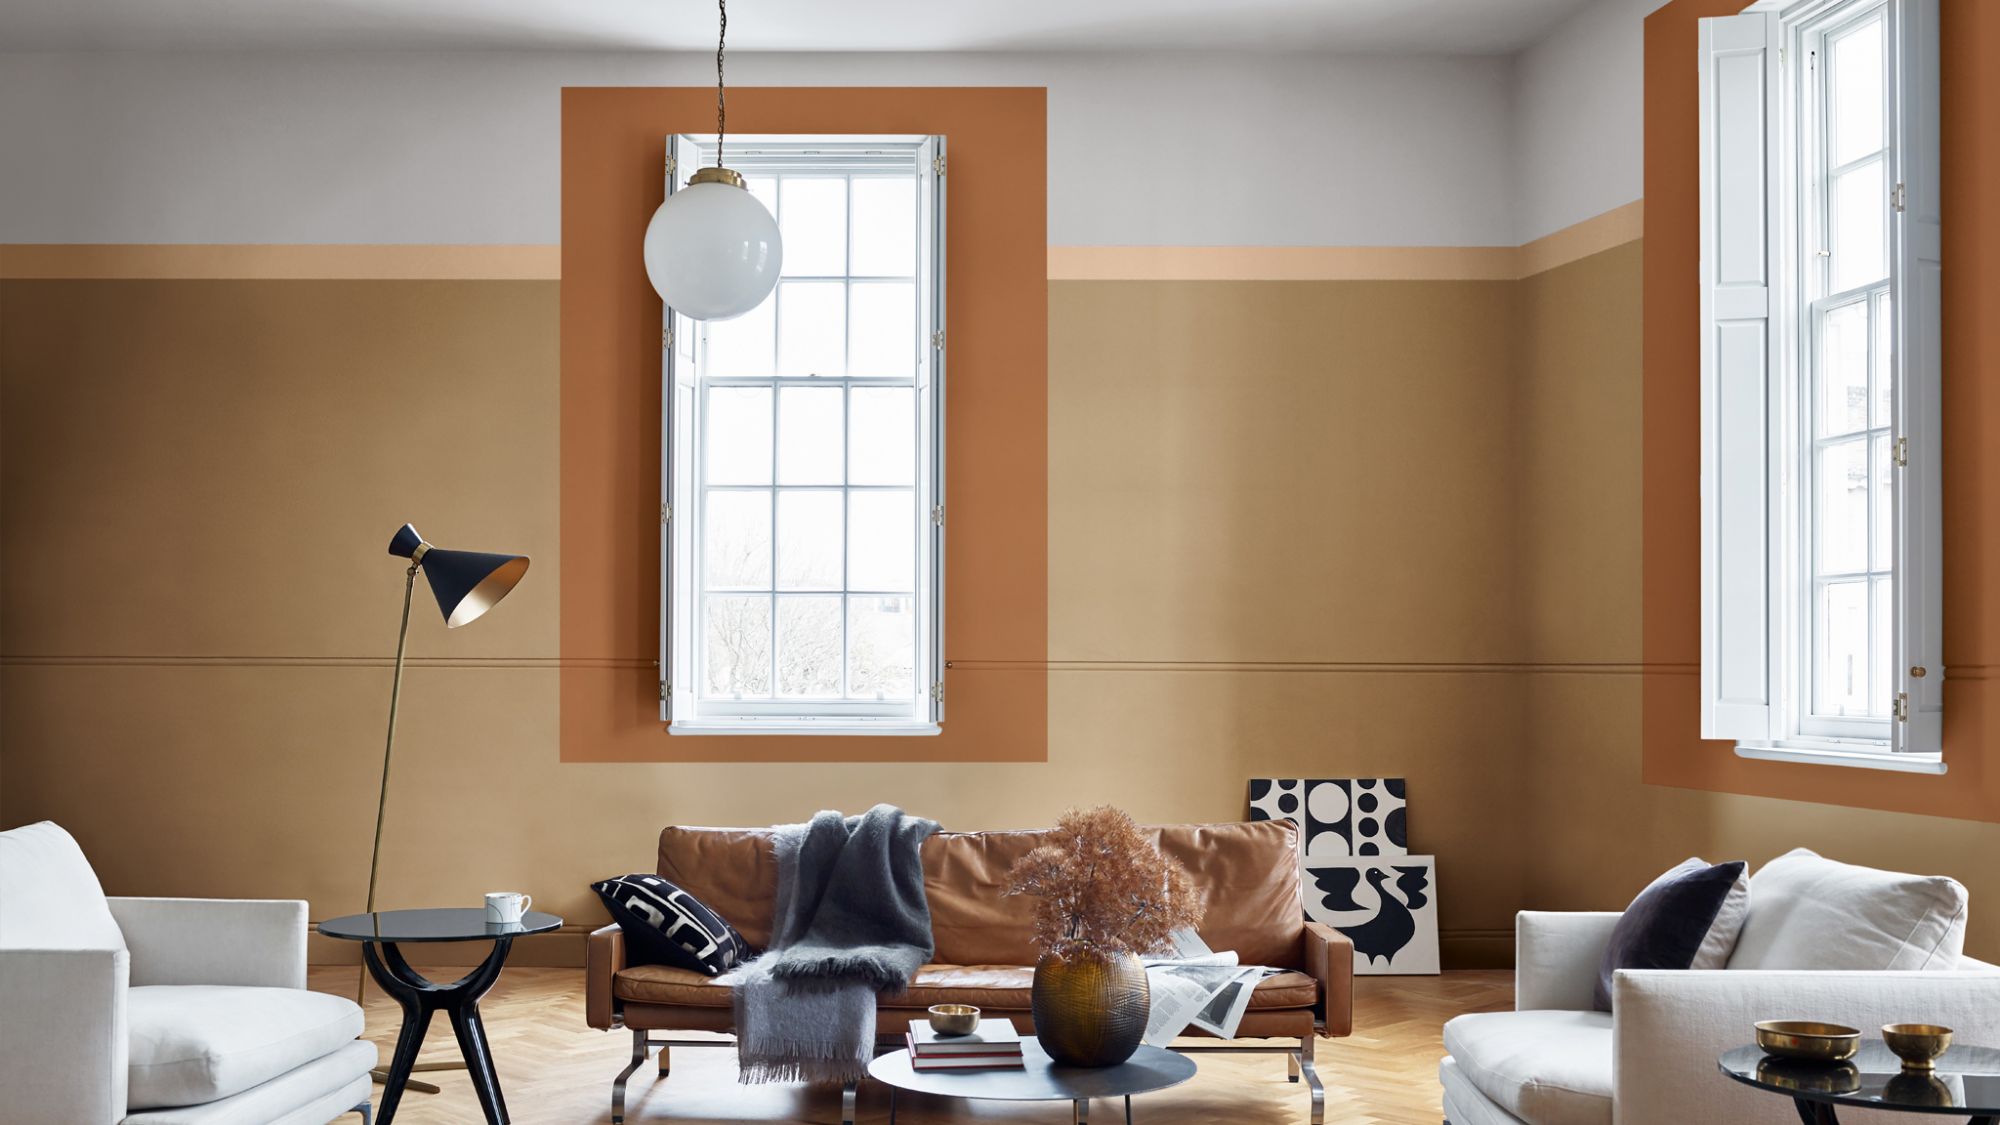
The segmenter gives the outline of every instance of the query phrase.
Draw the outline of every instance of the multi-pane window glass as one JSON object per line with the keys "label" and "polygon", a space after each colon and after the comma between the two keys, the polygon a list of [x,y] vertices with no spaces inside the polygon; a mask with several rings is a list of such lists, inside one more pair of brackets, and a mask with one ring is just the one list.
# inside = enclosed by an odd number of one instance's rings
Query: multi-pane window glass
{"label": "multi-pane window glass", "polygon": [[688,636],[668,639],[670,658],[694,692],[668,709],[674,721],[923,720],[933,694],[938,578],[937,453],[935,233],[927,150],[914,143],[864,161],[844,149],[820,160],[789,146],[780,158],[761,165],[753,147],[735,165],[778,222],[785,248],[781,277],[771,297],[750,313],[728,321],[679,322],[692,338],[681,351],[680,410],[675,437],[693,445],[677,490],[694,509],[682,531],[695,537],[674,595]]}
{"label": "multi-pane window glass", "polygon": [[1803,479],[1811,483],[1802,511],[1811,582],[1807,594],[1809,702],[1801,721],[1807,732],[1834,735],[1862,733],[1845,720],[1890,721],[1896,689],[1891,667],[1894,592],[1892,459],[1893,453],[1892,315],[1889,236],[1891,206],[1886,3],[1853,4],[1807,37],[1804,110],[1801,116],[1808,222],[1803,227],[1815,249],[1804,270],[1805,315],[1804,386],[1809,387]]}

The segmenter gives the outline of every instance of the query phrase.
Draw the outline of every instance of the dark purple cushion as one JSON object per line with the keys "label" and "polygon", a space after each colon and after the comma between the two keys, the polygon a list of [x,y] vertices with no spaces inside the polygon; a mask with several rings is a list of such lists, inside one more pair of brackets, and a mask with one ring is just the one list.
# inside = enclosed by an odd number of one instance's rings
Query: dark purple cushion
{"label": "dark purple cushion", "polygon": [[1619,969],[1723,968],[1747,912],[1748,886],[1744,861],[1709,865],[1691,858],[1655,880],[1634,899],[1614,928],[1601,960],[1593,998],[1595,1010],[1611,1012],[1613,973]]}

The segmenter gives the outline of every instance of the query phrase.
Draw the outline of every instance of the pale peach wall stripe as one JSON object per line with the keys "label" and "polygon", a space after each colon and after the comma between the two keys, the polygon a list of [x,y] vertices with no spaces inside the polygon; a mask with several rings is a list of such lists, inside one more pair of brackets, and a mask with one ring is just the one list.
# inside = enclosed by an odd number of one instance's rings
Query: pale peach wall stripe
{"label": "pale peach wall stripe", "polygon": [[0,247],[0,278],[37,279],[152,279],[559,280],[560,248],[554,245],[272,244],[11,244]]}
{"label": "pale peach wall stripe", "polygon": [[1051,246],[1048,250],[1048,275],[1051,280],[1345,281],[1350,280],[1512,280],[1515,276],[1515,247],[1270,247],[1242,246]]}
{"label": "pale peach wall stripe", "polygon": [[1519,248],[1518,277],[1528,277],[1576,261],[1641,238],[1643,233],[1643,199],[1629,203],[1525,244]]}
{"label": "pale peach wall stripe", "polygon": [[[1518,247],[1050,246],[1047,251],[1049,280],[1332,281],[1413,280],[1512,280],[1537,274],[1640,238],[1644,201],[1636,201]],[[0,278],[257,279],[366,279],[559,280],[561,248],[551,245],[13,244],[0,247]]]}

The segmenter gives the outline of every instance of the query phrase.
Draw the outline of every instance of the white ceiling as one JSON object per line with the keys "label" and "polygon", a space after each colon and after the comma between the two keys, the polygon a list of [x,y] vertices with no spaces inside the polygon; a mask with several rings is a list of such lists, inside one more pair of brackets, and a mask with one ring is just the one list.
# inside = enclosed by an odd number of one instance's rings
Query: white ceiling
{"label": "white ceiling", "polygon": [[[734,49],[798,51],[1214,50],[1430,53],[1507,53],[1532,43],[1589,0],[735,0],[729,45]],[[0,0],[0,50],[127,49],[702,49],[714,47],[716,7],[707,0]]]}

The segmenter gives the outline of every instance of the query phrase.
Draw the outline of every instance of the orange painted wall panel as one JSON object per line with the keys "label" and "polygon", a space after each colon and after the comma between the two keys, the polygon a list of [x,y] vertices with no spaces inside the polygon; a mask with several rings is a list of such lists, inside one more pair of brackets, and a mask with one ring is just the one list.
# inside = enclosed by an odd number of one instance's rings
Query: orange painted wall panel
{"label": "orange painted wall panel", "polygon": [[1047,432],[1046,91],[1040,88],[733,88],[728,123],[740,133],[929,133],[947,136],[947,660],[973,666],[948,670],[945,734],[934,738],[669,737],[657,716],[657,626],[659,607],[660,302],[646,281],[638,251],[646,222],[663,197],[664,137],[713,128],[715,94],[708,88],[565,88],[562,111],[561,468],[563,573],[561,753],[564,761],[1045,760],[1047,743]]}
{"label": "orange painted wall panel", "polygon": [[1647,18],[1645,43],[1644,708],[1645,778],[1655,784],[2000,822],[2000,749],[1984,716],[1992,707],[1994,651],[2000,648],[2000,599],[1994,598],[2000,539],[1993,499],[2000,490],[2000,398],[1989,389],[2000,357],[2000,324],[1991,317],[2000,284],[2000,221],[1985,204],[2000,173],[2000,73],[1987,61],[2000,46],[2000,5],[1987,0],[1941,0],[1944,290],[1945,747],[1948,775],[1937,777],[1740,759],[1728,744],[1698,738],[1699,586],[1699,391],[1697,69],[1697,19],[1740,11],[1744,0],[1675,0]]}

